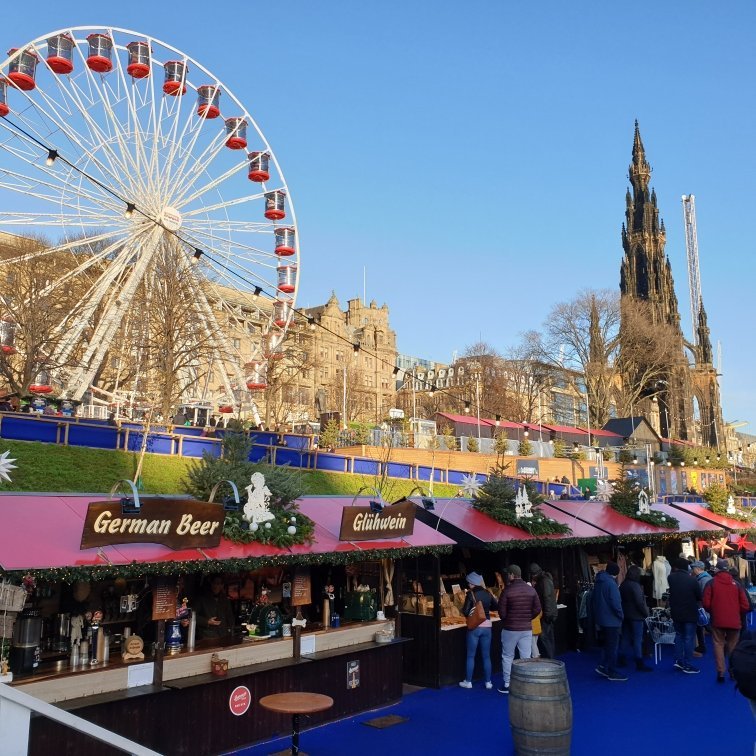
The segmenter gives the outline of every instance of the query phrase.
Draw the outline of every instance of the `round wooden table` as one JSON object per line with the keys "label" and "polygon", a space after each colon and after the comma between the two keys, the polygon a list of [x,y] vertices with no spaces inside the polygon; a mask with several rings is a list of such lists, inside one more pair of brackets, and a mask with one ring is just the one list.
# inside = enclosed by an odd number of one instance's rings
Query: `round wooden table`
{"label": "round wooden table", "polygon": [[299,717],[303,714],[311,714],[327,710],[332,707],[334,702],[332,698],[326,695],[308,692],[290,692],[267,695],[259,700],[260,706],[271,711],[292,715],[292,739],[291,754],[299,754]]}

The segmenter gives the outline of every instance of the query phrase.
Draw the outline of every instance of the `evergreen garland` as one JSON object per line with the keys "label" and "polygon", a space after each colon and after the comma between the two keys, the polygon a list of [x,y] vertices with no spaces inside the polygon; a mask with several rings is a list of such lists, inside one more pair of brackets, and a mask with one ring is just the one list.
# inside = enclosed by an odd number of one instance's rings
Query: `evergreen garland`
{"label": "evergreen garland", "polygon": [[635,481],[627,477],[625,473],[625,464],[621,463],[620,471],[621,479],[612,481],[614,488],[609,500],[609,505],[617,512],[630,518],[657,526],[677,530],[679,526],[679,520],[673,516],[651,509],[649,514],[640,514],[638,507],[638,496],[640,489]]}
{"label": "evergreen garland", "polygon": [[[532,535],[539,536],[553,534],[571,533],[569,526],[559,523],[543,514],[539,506],[544,500],[529,480],[524,482],[532,508],[532,518],[517,517],[515,508],[516,490],[508,478],[504,476],[505,468],[498,464],[490,473],[488,479],[480,488],[472,500],[473,507],[496,521],[525,531]],[[517,545],[523,545],[518,540]]]}
{"label": "evergreen garland", "polygon": [[151,563],[133,562],[127,565],[106,565],[53,568],[16,571],[0,571],[0,576],[19,584],[26,575],[41,581],[74,583],[80,580],[95,581],[115,578],[138,579],[150,576],[171,576],[184,573],[203,574],[244,572],[271,566],[300,566],[343,565],[370,560],[392,559],[451,553],[452,546],[428,546],[423,547],[365,550],[349,552],[331,552],[315,554],[287,554],[217,560],[200,559],[193,561],[175,561]]}

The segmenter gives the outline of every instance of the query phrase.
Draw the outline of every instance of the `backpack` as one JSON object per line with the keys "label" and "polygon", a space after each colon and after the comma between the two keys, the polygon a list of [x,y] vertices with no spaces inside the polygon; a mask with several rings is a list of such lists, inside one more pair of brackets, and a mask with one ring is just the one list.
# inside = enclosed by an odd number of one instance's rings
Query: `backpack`
{"label": "backpack", "polygon": [[730,672],[735,680],[737,689],[746,697],[752,700],[756,700],[756,634],[749,632],[738,644],[732,652],[730,658]]}

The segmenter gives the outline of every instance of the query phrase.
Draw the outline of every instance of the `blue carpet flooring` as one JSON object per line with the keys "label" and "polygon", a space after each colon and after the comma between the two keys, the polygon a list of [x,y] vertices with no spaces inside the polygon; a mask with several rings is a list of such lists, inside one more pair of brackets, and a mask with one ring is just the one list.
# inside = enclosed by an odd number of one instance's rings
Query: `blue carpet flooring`
{"label": "blue carpet flooring", "polygon": [[[594,673],[599,651],[564,654],[573,704],[573,729],[572,752],[577,756],[607,753],[686,754],[725,753],[729,756],[753,756],[756,730],[749,702],[734,689],[734,683],[717,684],[711,648],[703,658],[694,660],[701,670],[699,675],[687,675],[673,669],[673,647],[664,645],[662,659],[651,674],[628,669],[629,682],[610,682]],[[508,719],[508,697],[495,689],[501,678],[494,680],[494,690],[485,690],[481,682],[469,690],[454,686],[439,690],[423,689],[409,694],[398,704],[305,731],[301,737],[300,748],[311,756],[368,756],[393,753],[440,754],[514,754]],[[291,742],[287,734],[275,740],[236,752],[245,756],[262,756],[288,748]],[[381,730],[361,724],[366,720],[390,714],[407,717],[409,721]]]}

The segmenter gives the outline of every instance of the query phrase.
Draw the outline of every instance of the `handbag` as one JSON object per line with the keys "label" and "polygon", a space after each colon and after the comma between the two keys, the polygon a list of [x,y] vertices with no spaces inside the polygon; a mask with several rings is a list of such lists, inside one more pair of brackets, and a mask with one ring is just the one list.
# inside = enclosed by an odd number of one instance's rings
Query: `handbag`
{"label": "handbag", "polygon": [[[472,608],[466,618],[467,629],[471,630],[475,629],[486,620],[485,610],[481,601],[477,600]],[[473,598],[474,600],[474,593]]]}
{"label": "handbag", "polygon": [[698,608],[697,626],[702,627],[707,627],[710,623],[710,615],[703,606]]}

